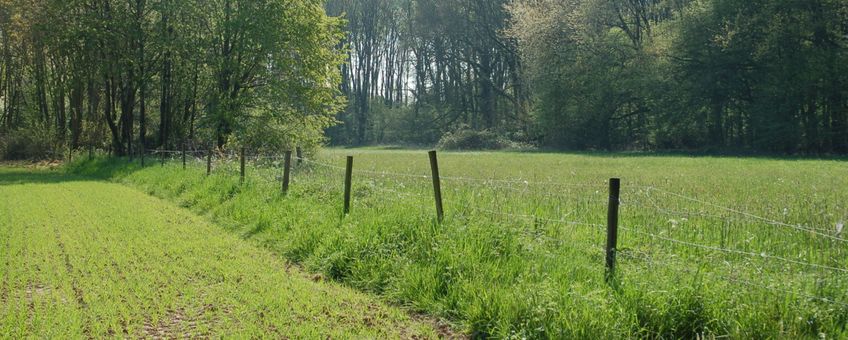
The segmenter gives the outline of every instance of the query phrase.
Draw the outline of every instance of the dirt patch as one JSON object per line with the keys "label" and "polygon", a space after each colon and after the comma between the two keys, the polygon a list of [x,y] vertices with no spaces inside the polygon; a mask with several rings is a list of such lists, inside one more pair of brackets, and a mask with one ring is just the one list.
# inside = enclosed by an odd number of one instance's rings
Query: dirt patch
{"label": "dirt patch", "polygon": [[30,283],[27,287],[25,291],[25,295],[27,300],[30,304],[34,304],[34,296],[43,296],[50,293],[50,291],[53,289],[45,285],[38,283]]}
{"label": "dirt patch", "polygon": [[[445,320],[428,315],[417,313],[411,313],[412,319],[425,324],[431,325],[436,330],[437,334],[440,339],[460,339],[465,340],[471,338],[467,335],[457,330],[456,326]],[[415,339],[416,337],[412,336],[411,338]]]}
{"label": "dirt patch", "polygon": [[192,338],[209,338],[213,335],[207,332],[215,322],[204,317],[207,313],[216,311],[217,307],[210,305],[206,305],[200,308],[199,313],[193,316],[183,308],[171,309],[166,316],[157,323],[150,321],[145,322],[143,329],[144,337],[148,338],[157,339]]}

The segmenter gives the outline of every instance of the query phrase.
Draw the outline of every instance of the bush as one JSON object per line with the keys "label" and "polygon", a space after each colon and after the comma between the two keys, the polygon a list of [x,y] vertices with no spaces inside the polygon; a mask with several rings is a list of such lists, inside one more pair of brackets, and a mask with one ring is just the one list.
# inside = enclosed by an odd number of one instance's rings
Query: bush
{"label": "bush", "polygon": [[482,130],[478,131],[467,128],[462,128],[453,132],[446,133],[442,136],[437,145],[437,149],[448,150],[502,150],[506,149],[517,150],[533,149],[532,145],[516,142],[500,135],[489,130]]}
{"label": "bush", "polygon": [[[54,141],[54,137],[49,129],[31,128],[11,131],[0,136],[0,159],[9,160],[31,160],[48,159],[57,154],[57,150],[57,146]],[[62,154],[59,149],[58,154]]]}

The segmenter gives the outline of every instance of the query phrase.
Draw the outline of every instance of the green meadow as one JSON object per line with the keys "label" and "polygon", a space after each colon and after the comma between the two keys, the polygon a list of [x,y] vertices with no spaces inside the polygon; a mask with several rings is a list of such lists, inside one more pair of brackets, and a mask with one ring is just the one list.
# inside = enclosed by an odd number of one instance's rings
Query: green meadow
{"label": "green meadow", "polygon": [[[66,169],[70,174],[124,184],[198,213],[229,231],[228,240],[239,237],[326,279],[381,297],[384,302],[452,321],[456,329],[473,337],[518,338],[799,338],[840,338],[848,335],[848,240],[841,228],[848,216],[848,169],[842,160],[800,160],[753,158],[660,156],[601,154],[440,153],[445,221],[436,222],[429,160],[425,151],[328,149],[294,166],[289,194],[280,191],[281,163],[279,157],[258,157],[248,160],[246,181],[240,184],[237,160],[216,159],[209,177],[203,159],[191,160],[186,170],[178,160],[141,166],[123,159],[80,160]],[[614,279],[605,281],[604,253],[609,178],[622,178],[618,261]],[[352,212],[342,216],[344,168],[346,155],[354,156]],[[214,241],[215,230],[201,223],[198,242]],[[210,250],[191,255],[191,261],[206,261],[220,252]],[[140,232],[129,224],[112,237],[121,237]],[[125,213],[158,209],[134,203]],[[80,189],[107,184],[90,182],[78,185]],[[190,230],[194,223],[174,218]]]}

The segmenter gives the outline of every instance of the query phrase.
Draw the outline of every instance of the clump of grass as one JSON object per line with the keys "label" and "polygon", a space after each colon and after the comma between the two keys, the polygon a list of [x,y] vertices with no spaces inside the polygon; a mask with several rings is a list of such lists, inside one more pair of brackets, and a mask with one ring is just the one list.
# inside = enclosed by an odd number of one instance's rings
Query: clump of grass
{"label": "clump of grass", "polygon": [[[273,179],[279,168],[249,166],[248,182],[240,186],[237,173],[220,167],[208,178],[203,167],[153,166],[142,169],[109,159],[75,164],[70,171],[113,179],[183,204],[207,214],[242,237],[253,240],[323,276],[371,292],[413,308],[461,322],[472,336],[505,338],[688,338],[700,336],[728,336],[739,338],[845,337],[848,284],[846,280],[847,246],[833,227],[848,216],[848,193],[835,189],[848,186],[843,162],[754,159],[498,153],[444,153],[441,157],[447,216],[443,225],[435,222],[426,152],[363,150],[327,150],[313,163],[295,169],[291,192],[285,197]],[[605,181],[612,177],[623,177],[619,264],[614,285],[604,282],[603,251],[607,195]],[[353,214],[341,217],[342,170],[320,164],[343,166],[343,153],[356,154]],[[426,177],[396,176],[400,173]]]}

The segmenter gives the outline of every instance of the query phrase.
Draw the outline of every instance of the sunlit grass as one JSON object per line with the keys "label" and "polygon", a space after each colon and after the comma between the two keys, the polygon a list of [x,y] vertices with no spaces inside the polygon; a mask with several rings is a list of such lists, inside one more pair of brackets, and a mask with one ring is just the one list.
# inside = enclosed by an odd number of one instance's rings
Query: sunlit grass
{"label": "sunlit grass", "polygon": [[0,169],[0,311],[0,338],[49,338],[64,339],[87,338],[192,338],[215,337],[255,338],[387,338],[421,336],[435,339],[437,332],[429,325],[411,320],[404,312],[377,302],[372,298],[333,284],[319,283],[270,253],[244,241],[184,209],[120,185],[47,172],[16,169]]}
{"label": "sunlit grass", "polygon": [[[491,153],[441,153],[446,222],[436,224],[427,156],[424,151],[326,150],[295,169],[291,193],[283,197],[277,181],[280,163],[266,160],[248,167],[248,181],[240,186],[236,162],[216,163],[212,177],[205,177],[205,164],[197,162],[184,171],[176,162],[139,169],[116,160],[78,163],[73,171],[113,178],[209,215],[242,237],[251,239],[315,272],[413,308],[461,322],[471,335],[505,337],[633,337],[691,338],[699,334],[743,338],[843,337],[848,316],[847,244],[836,225],[848,219],[848,170],[844,161],[788,160],[700,157]],[[622,177],[622,194],[619,266],[614,284],[604,281],[603,251],[608,197],[606,183],[610,177]],[[355,155],[353,212],[348,217],[341,216],[344,155]]]}

